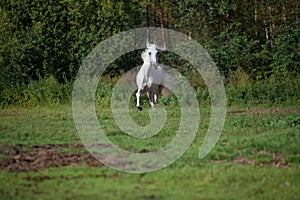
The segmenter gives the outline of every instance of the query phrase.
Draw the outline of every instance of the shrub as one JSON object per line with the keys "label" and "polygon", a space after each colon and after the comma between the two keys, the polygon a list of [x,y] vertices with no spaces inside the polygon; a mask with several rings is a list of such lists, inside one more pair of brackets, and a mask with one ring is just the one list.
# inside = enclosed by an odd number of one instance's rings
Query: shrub
{"label": "shrub", "polygon": [[72,86],[71,82],[67,82],[63,84],[58,82],[52,75],[50,77],[36,81],[32,81],[27,84],[15,85],[17,86],[7,88],[2,91],[0,101],[2,107],[7,106],[24,106],[47,105],[69,103],[71,102],[71,98]]}
{"label": "shrub", "polygon": [[226,87],[228,103],[230,105],[234,103],[259,104],[270,104],[286,102],[295,102],[299,101],[300,87],[299,89],[300,82],[300,78],[293,78],[291,77],[283,79],[282,77],[278,77],[274,75],[270,78],[265,80],[258,80],[249,82],[245,85],[242,81],[242,84],[238,84],[234,81]]}

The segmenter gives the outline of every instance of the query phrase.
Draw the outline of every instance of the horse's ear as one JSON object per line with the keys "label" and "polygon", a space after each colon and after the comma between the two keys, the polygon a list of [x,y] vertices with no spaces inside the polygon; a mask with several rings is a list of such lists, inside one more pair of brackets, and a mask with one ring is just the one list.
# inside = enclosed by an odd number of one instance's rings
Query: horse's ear
{"label": "horse's ear", "polygon": [[156,44],[156,49],[161,52],[164,51],[166,51],[166,49],[158,46]]}
{"label": "horse's ear", "polygon": [[149,42],[148,37],[146,43],[147,48],[151,48],[151,44]]}

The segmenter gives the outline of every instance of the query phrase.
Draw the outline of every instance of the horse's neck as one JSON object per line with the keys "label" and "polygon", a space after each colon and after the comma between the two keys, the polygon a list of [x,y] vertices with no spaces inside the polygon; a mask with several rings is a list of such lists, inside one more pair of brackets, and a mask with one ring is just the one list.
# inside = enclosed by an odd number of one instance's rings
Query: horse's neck
{"label": "horse's neck", "polygon": [[143,71],[144,77],[145,75],[148,79],[149,75],[149,71],[151,70],[151,63],[149,62],[144,62],[144,64],[142,66],[141,71]]}

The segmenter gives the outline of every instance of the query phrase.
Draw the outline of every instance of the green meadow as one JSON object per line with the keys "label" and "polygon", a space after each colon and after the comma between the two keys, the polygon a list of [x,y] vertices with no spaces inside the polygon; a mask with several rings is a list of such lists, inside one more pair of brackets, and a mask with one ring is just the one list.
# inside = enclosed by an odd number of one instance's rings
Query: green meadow
{"label": "green meadow", "polygon": [[[199,149],[207,132],[210,116],[210,104],[208,100],[199,103],[200,115],[200,122],[196,137],[186,152],[177,160],[165,168],[152,172],[135,174],[118,171],[102,164],[95,159],[92,165],[89,161],[92,157],[84,147],[77,133],[72,114],[71,104],[53,104],[49,106],[36,104],[36,106],[7,106],[0,110],[0,157],[1,161],[0,180],[1,185],[0,189],[1,199],[149,199],[298,199],[300,195],[299,189],[300,185],[300,119],[299,108],[295,94],[294,98],[290,97],[285,101],[273,103],[266,98],[264,104],[245,103],[245,99],[237,98],[227,106],[226,120],[223,131],[219,140],[211,152],[203,159],[198,158]],[[124,133],[116,124],[109,105],[109,98],[104,99],[99,97],[96,107],[96,114],[100,125],[109,139],[115,144],[128,151],[143,153],[157,150],[168,144],[175,135],[180,121],[180,106],[175,98],[159,100],[160,105],[165,106],[167,114],[167,120],[162,130],[156,135],[150,138],[144,139],[133,138]],[[141,100],[145,108],[141,112],[134,107],[134,95],[130,107],[130,116],[139,126],[144,126],[150,123],[149,111],[150,107],[145,97]],[[231,101],[231,90],[227,89],[227,98]]]}

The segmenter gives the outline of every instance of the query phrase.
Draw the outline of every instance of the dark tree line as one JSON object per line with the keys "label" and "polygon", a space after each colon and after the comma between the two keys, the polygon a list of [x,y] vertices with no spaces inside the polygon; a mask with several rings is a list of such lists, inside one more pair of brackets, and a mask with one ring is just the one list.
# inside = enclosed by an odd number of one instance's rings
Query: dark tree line
{"label": "dark tree line", "polygon": [[[226,0],[190,0],[186,1],[148,0],[119,1],[113,0],[50,0],[46,1],[40,0],[1,0],[0,37],[0,70],[1,75],[0,88],[28,82],[49,76],[53,76],[60,81],[72,80],[75,76],[78,69],[84,57],[100,42],[117,33],[138,27],[153,26],[172,29],[182,32],[196,40],[202,45],[208,49],[222,73],[226,76],[232,71],[242,69],[255,78],[259,79],[266,78],[275,73],[282,73],[295,75],[300,72],[299,46],[300,30],[300,2],[293,0],[242,0],[238,1]],[[131,58],[121,57],[111,69],[111,74],[117,74],[122,70],[126,71],[131,68],[136,60]]]}

